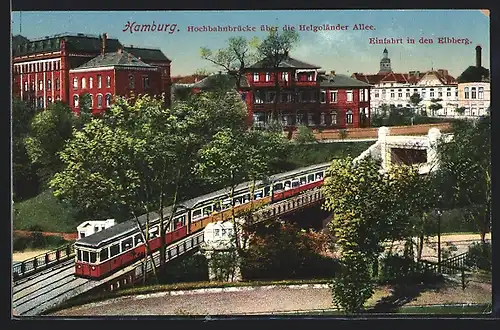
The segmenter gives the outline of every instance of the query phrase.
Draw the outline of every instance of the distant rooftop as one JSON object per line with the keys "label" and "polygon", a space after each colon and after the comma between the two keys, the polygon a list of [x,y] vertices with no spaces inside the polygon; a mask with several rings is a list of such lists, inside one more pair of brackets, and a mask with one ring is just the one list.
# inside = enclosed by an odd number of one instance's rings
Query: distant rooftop
{"label": "distant rooftop", "polygon": [[117,66],[136,67],[151,68],[155,68],[150,65],[145,63],[141,60],[129,53],[125,51],[118,51],[116,52],[106,53],[102,55],[99,55],[82,65],[75,69],[85,69],[101,67]]}
{"label": "distant rooftop", "polygon": [[[281,68],[286,68],[307,69],[318,69],[321,67],[314,65],[289,57],[288,59],[282,61],[279,66]],[[250,69],[254,69],[269,68],[271,67],[268,60],[264,59],[248,67]]]}
{"label": "distant rooftop", "polygon": [[323,87],[365,87],[367,88],[372,86],[371,84],[352,78],[346,75],[340,74],[331,75],[333,74],[326,75],[321,75],[317,78],[320,80],[320,86]]}

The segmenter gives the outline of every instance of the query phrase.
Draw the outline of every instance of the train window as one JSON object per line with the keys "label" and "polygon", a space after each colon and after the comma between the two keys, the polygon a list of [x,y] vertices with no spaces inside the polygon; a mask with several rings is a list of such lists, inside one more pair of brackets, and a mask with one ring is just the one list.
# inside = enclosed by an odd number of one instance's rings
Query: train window
{"label": "train window", "polygon": [[219,212],[221,209],[221,205],[219,201],[215,202],[213,206],[214,212]]}
{"label": "train window", "polygon": [[78,261],[82,261],[82,253],[81,253],[82,251],[78,249],[77,250],[77,259]]}
{"label": "train window", "polygon": [[122,251],[126,251],[132,248],[133,241],[132,237],[130,238],[128,238],[122,241],[121,246],[122,247],[121,249]]}
{"label": "train window", "polygon": [[200,209],[193,211],[193,219],[197,219],[201,217],[202,215],[202,210]]}
{"label": "train window", "polygon": [[214,231],[214,235],[215,237],[219,237],[219,234],[220,230],[219,229],[215,229]]}
{"label": "train window", "polygon": [[320,172],[316,173],[316,180],[321,180],[323,177],[323,172]]}
{"label": "train window", "polygon": [[157,226],[153,227],[153,228],[149,230],[149,238],[151,239],[159,236],[159,228],[160,227]]}
{"label": "train window", "polygon": [[231,206],[231,200],[229,199],[225,199],[222,204],[222,209],[225,210],[230,208]]}
{"label": "train window", "polygon": [[110,247],[110,257],[113,257],[119,254],[120,252],[120,248],[119,244],[115,244]]}
{"label": "train window", "polygon": [[269,196],[271,191],[270,186],[266,186],[264,189],[264,196]]}
{"label": "train window", "polygon": [[204,208],[203,207],[203,212],[204,216],[209,216],[212,212],[212,206],[210,206],[212,205],[208,206]]}
{"label": "train window", "polygon": [[90,252],[90,263],[96,263],[97,259],[97,253],[95,252]]}
{"label": "train window", "polygon": [[287,190],[291,188],[291,183],[290,181],[286,181],[284,184],[285,191],[286,190]]}
{"label": "train window", "polygon": [[179,217],[174,219],[174,229],[177,229],[181,227],[185,224],[185,217],[183,216]]}
{"label": "train window", "polygon": [[100,251],[100,260],[101,262],[107,260],[108,258],[108,248],[105,248]]}
{"label": "train window", "polygon": [[84,262],[89,262],[89,252],[87,251],[83,251],[83,258],[82,258]]}
{"label": "train window", "polygon": [[274,191],[278,191],[283,190],[283,185],[282,183],[278,183],[274,185],[273,188]]}
{"label": "train window", "polygon": [[243,196],[243,203],[247,203],[250,202],[250,194],[247,194]]}
{"label": "train window", "polygon": [[301,177],[300,180],[300,185],[305,185],[307,182],[307,177],[303,176],[305,177]]}
{"label": "train window", "polygon": [[223,228],[222,230],[222,234],[220,235],[225,236],[226,234],[226,229]]}
{"label": "train window", "polygon": [[308,183],[313,182],[315,181],[314,174],[310,174],[309,176],[308,174]]}
{"label": "train window", "polygon": [[135,241],[135,246],[136,246],[142,243],[142,236],[141,234],[137,234],[134,239]]}
{"label": "train window", "polygon": [[294,188],[300,186],[300,184],[299,180],[293,180],[292,183],[292,188]]}
{"label": "train window", "polygon": [[257,191],[254,195],[254,199],[256,200],[262,198],[262,192],[263,194],[262,190]]}
{"label": "train window", "polygon": [[241,204],[241,199],[239,196],[238,198],[234,198],[234,205],[237,206]]}

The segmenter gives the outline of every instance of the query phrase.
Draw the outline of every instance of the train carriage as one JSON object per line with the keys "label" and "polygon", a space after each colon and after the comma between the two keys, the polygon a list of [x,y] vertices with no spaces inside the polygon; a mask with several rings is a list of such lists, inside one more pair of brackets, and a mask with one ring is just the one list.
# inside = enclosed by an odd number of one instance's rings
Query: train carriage
{"label": "train carriage", "polygon": [[[208,223],[227,220],[231,218],[233,210],[237,214],[252,207],[256,207],[292,197],[306,191],[319,187],[322,183],[330,163],[323,163],[271,176],[268,180],[242,183],[236,186],[234,190],[234,198],[230,198],[228,189],[223,189],[180,203],[165,236],[165,243],[168,245],[204,228]],[[98,279],[110,274],[144,257],[146,251],[141,232],[138,228],[135,220],[129,220],[79,240],[75,244],[75,276]],[[149,247],[152,252],[158,250],[161,245],[161,236],[159,231],[160,215],[152,211],[149,215]],[[138,218],[143,232],[148,219],[147,215],[143,215]],[[164,210],[165,223],[170,219],[171,208],[169,207]],[[252,186],[254,186],[252,199],[251,193]]]}

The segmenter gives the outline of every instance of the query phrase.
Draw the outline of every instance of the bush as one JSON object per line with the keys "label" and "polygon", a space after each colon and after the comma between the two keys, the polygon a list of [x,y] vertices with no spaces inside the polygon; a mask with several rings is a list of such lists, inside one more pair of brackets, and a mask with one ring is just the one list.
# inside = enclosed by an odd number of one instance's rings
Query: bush
{"label": "bush", "polygon": [[162,277],[162,283],[176,283],[187,282],[208,281],[208,264],[207,260],[205,256],[201,254],[195,254],[184,258],[176,259],[166,264],[164,275]]}
{"label": "bush", "polygon": [[379,271],[377,281],[381,284],[400,284],[404,283],[406,284],[413,283],[430,282],[436,277],[432,271],[426,270],[422,267],[422,265],[411,258],[407,258],[399,255],[389,255],[379,260]]}
{"label": "bush", "polygon": [[29,248],[30,246],[30,238],[28,237],[20,236],[16,237],[16,235],[13,239],[13,251],[20,252],[21,252]]}
{"label": "bush", "polygon": [[492,248],[490,243],[483,244],[481,243],[474,243],[469,247],[467,257],[465,262],[468,267],[475,268],[488,271],[492,271]]}

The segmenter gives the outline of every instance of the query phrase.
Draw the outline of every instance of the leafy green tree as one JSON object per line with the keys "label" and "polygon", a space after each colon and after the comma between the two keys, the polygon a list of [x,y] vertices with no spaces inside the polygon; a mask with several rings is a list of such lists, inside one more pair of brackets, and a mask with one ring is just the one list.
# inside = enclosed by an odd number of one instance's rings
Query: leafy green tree
{"label": "leafy green tree", "polygon": [[89,93],[85,93],[79,96],[79,106],[80,108],[78,116],[77,124],[80,129],[87,123],[92,119],[92,102],[91,97]]}
{"label": "leafy green tree", "polygon": [[491,226],[491,118],[487,116],[474,121],[457,121],[452,124],[453,139],[447,142],[444,137],[438,145],[439,175],[443,205],[441,207],[449,209],[457,207],[464,207],[469,215],[476,221],[482,243],[486,243],[485,237]]}
{"label": "leafy green tree", "polygon": [[25,198],[33,196],[37,193],[38,183],[38,179],[35,166],[31,162],[28,155],[24,141],[30,134],[30,124],[36,112],[23,101],[17,98],[13,98],[12,103],[12,140],[13,188],[14,200],[22,200]]}
{"label": "leafy green tree", "polygon": [[297,133],[294,139],[297,144],[303,144],[317,142],[316,137],[315,137],[312,129],[304,125],[299,125],[297,128]]}
{"label": "leafy green tree", "polygon": [[439,102],[443,101],[441,100],[443,99],[432,99],[431,102],[432,102],[429,108],[431,110],[431,114],[432,116],[436,116],[436,113],[438,110],[443,108],[441,104]]}
{"label": "leafy green tree", "polygon": [[225,70],[235,80],[237,89],[239,90],[241,86],[241,78],[245,75],[245,70],[249,63],[256,60],[255,48],[256,48],[259,42],[257,37],[255,37],[249,41],[243,37],[230,37],[227,42],[227,47],[220,49],[215,52],[205,47],[201,47],[201,56],[202,58],[211,62],[217,66]]}
{"label": "leafy green tree", "polygon": [[455,111],[458,115],[463,116],[465,112],[465,107],[457,107],[455,110]]}
{"label": "leafy green tree", "polygon": [[56,102],[49,105],[47,109],[36,114],[31,123],[31,132],[25,140],[25,146],[31,162],[39,167],[38,174],[43,184],[50,180],[51,176],[62,168],[62,164],[57,153],[63,149],[65,144],[73,135],[73,129],[76,123],[75,116],[69,106],[61,102]]}
{"label": "leafy green tree", "polygon": [[282,33],[274,29],[270,31],[268,36],[262,41],[258,47],[258,53],[263,62],[264,66],[273,69],[275,85],[275,93],[273,110],[272,115],[272,120],[277,121],[279,117],[278,110],[278,104],[280,97],[279,69],[282,63],[290,57],[289,53],[298,42],[299,40],[299,34],[295,31],[286,31]]}

